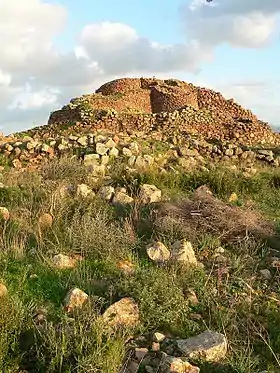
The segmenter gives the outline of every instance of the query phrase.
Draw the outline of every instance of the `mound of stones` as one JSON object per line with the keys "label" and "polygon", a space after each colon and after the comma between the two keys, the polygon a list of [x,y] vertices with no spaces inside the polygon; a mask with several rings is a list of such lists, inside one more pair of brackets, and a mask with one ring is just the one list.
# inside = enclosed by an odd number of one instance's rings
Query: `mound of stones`
{"label": "mound of stones", "polygon": [[176,168],[190,170],[197,166],[203,167],[210,163],[223,161],[250,167],[261,162],[278,168],[280,156],[277,148],[259,147],[252,148],[225,141],[215,142],[207,141],[202,137],[186,136],[182,139],[175,136],[169,137],[159,132],[153,132],[153,136],[142,132],[136,132],[130,135],[123,133],[116,134],[107,132],[96,132],[79,135],[73,135],[45,138],[39,138],[27,136],[20,138],[7,138],[7,142],[0,143],[0,155],[5,156],[14,167],[20,169],[31,166],[37,166],[46,160],[56,157],[73,156],[84,161],[85,165],[90,167],[96,174],[104,176],[109,168],[113,165],[115,160],[122,161],[128,168],[137,170],[146,169],[152,166],[164,171],[176,170]]}
{"label": "mound of stones", "polygon": [[192,84],[172,79],[164,80],[145,78],[137,79],[125,78],[114,80],[103,85],[94,93],[71,99],[69,104],[65,106],[60,110],[52,112],[49,118],[48,125],[33,129],[27,134],[34,136],[54,137],[71,130],[75,132],[98,130],[106,129],[116,133],[123,131],[143,131],[147,133],[157,130],[172,133],[176,131],[184,136],[184,131],[193,134],[200,134],[209,139],[232,140],[242,144],[279,144],[279,136],[272,132],[268,124],[261,121],[249,110],[244,109],[232,99],[227,100],[220,93],[209,89],[197,87]]}

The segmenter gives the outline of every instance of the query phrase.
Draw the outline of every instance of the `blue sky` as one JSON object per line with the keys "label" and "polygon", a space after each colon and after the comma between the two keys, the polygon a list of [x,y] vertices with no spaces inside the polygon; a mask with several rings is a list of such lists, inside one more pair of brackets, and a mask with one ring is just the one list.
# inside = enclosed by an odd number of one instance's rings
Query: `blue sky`
{"label": "blue sky", "polygon": [[188,81],[220,91],[227,97],[233,97],[244,106],[251,109],[263,119],[275,126],[280,125],[279,93],[280,89],[279,64],[280,55],[279,38],[280,0],[213,0],[210,5],[204,0],[136,0],[132,1],[124,0],[115,1],[111,0],[29,0],[25,3],[21,0],[0,0],[0,39],[4,41],[0,63],[0,127],[6,132],[31,127],[35,124],[46,124],[50,111],[57,109],[72,97],[91,92],[104,82],[122,76],[146,76],[173,77]]}

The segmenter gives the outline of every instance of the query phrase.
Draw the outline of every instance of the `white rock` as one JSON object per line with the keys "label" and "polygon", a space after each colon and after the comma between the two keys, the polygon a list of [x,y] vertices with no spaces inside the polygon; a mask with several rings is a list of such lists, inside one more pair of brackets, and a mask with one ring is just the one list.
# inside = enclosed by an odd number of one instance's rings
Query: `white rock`
{"label": "white rock", "polygon": [[69,291],[65,299],[65,308],[67,312],[71,312],[76,309],[81,308],[88,298],[88,295],[84,292],[78,288],[74,288]]}
{"label": "white rock", "polygon": [[106,141],[106,144],[105,142],[106,147],[111,149],[116,147],[116,144],[114,140],[110,138]]}
{"label": "white rock", "polygon": [[162,192],[156,186],[147,184],[143,184],[140,188],[140,195],[141,201],[145,204],[157,202],[159,202],[161,199]]}
{"label": "white rock", "polygon": [[111,201],[111,200],[113,197],[115,190],[112,186],[103,186],[99,189],[98,193],[102,199],[105,199],[107,201]]}
{"label": "white rock", "polygon": [[87,146],[88,144],[88,140],[87,136],[83,136],[79,138],[78,137],[77,143],[82,146]]}
{"label": "white rock", "polygon": [[226,339],[224,335],[216,332],[210,331],[206,331],[196,336],[186,339],[177,340],[176,342],[179,349],[183,356],[193,359],[202,359],[206,361],[213,362],[218,362],[226,356],[227,350],[227,343]]}
{"label": "white rock", "polygon": [[172,356],[164,356],[160,364],[160,368],[159,372],[162,373],[198,373],[201,371],[198,367],[191,365],[188,361],[184,361],[183,358],[174,357]]}
{"label": "white rock", "polygon": [[96,137],[95,135],[94,142],[97,143],[105,143],[107,139],[107,137],[102,135],[97,135]]}
{"label": "white rock", "polygon": [[128,148],[124,147],[122,150],[123,155],[129,157],[133,156],[132,155],[132,151]]}
{"label": "white rock", "polygon": [[94,196],[94,192],[93,191],[90,187],[85,184],[80,184],[77,186],[77,190],[76,193],[78,197],[86,198],[88,197],[92,197]]}
{"label": "white rock", "polygon": [[109,151],[109,156],[116,157],[120,156],[119,155],[119,151],[116,147],[112,147]]}
{"label": "white rock", "polygon": [[166,337],[165,336],[165,335],[159,332],[155,332],[153,336],[153,341],[158,342],[160,343],[164,341]]}
{"label": "white rock", "polygon": [[108,164],[110,159],[109,156],[105,155],[104,154],[101,158],[101,165],[107,165]]}
{"label": "white rock", "polygon": [[170,252],[163,243],[159,242],[157,242],[155,243],[147,246],[147,254],[151,260],[152,260],[157,263],[162,263],[168,261],[170,258]]}
{"label": "white rock", "polygon": [[124,298],[110,306],[104,313],[103,316],[104,321],[111,327],[135,327],[139,322],[139,310],[138,306],[135,301],[131,298]]}
{"label": "white rock", "polygon": [[109,150],[107,146],[105,144],[101,143],[97,143],[96,146],[96,153],[100,155],[104,155],[107,154],[108,150]]}
{"label": "white rock", "polygon": [[197,260],[191,242],[184,240],[180,240],[182,241],[177,241],[172,245],[171,250],[171,259],[175,261],[183,262],[192,265],[197,265]]}
{"label": "white rock", "polygon": [[87,154],[84,156],[84,160],[83,162],[85,166],[95,165],[99,165],[100,160],[100,156],[99,155],[94,153],[95,154]]}

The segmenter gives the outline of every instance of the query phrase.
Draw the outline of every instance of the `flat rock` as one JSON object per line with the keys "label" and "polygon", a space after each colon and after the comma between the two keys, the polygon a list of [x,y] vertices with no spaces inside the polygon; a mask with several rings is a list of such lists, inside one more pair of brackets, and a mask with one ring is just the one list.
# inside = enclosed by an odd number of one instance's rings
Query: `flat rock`
{"label": "flat rock", "polygon": [[176,341],[178,348],[183,356],[193,359],[202,359],[209,362],[218,362],[226,356],[227,350],[227,342],[225,337],[223,334],[207,330],[199,335],[186,339],[181,339]]}
{"label": "flat rock", "polygon": [[119,190],[118,192],[117,190],[113,198],[113,204],[116,204],[125,205],[133,203],[134,199],[127,194],[126,191]]}

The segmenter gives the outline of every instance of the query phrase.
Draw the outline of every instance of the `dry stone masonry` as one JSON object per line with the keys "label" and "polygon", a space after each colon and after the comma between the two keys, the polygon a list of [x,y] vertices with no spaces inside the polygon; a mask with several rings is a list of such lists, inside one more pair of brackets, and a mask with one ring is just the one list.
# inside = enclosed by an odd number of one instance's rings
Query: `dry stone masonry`
{"label": "dry stone masonry", "polygon": [[170,159],[175,157],[180,166],[189,169],[198,161],[203,164],[205,158],[219,160],[225,159],[247,161],[260,160],[278,167],[278,148],[280,141],[280,135],[273,132],[267,124],[261,121],[249,110],[244,109],[232,100],[227,100],[219,93],[174,79],[164,80],[142,78],[138,79],[125,78],[106,83],[94,93],[72,99],[69,104],[51,114],[47,125],[35,128],[24,133],[15,134],[8,137],[1,137],[0,146],[0,154],[9,158],[15,168],[23,168],[25,164],[40,164],[43,160],[66,154],[83,154],[85,164],[98,166],[102,175],[111,159],[121,157],[125,158],[130,168],[143,168],[154,164],[155,160],[150,154],[141,152],[141,142],[152,139],[168,146],[163,151],[164,156]]}

